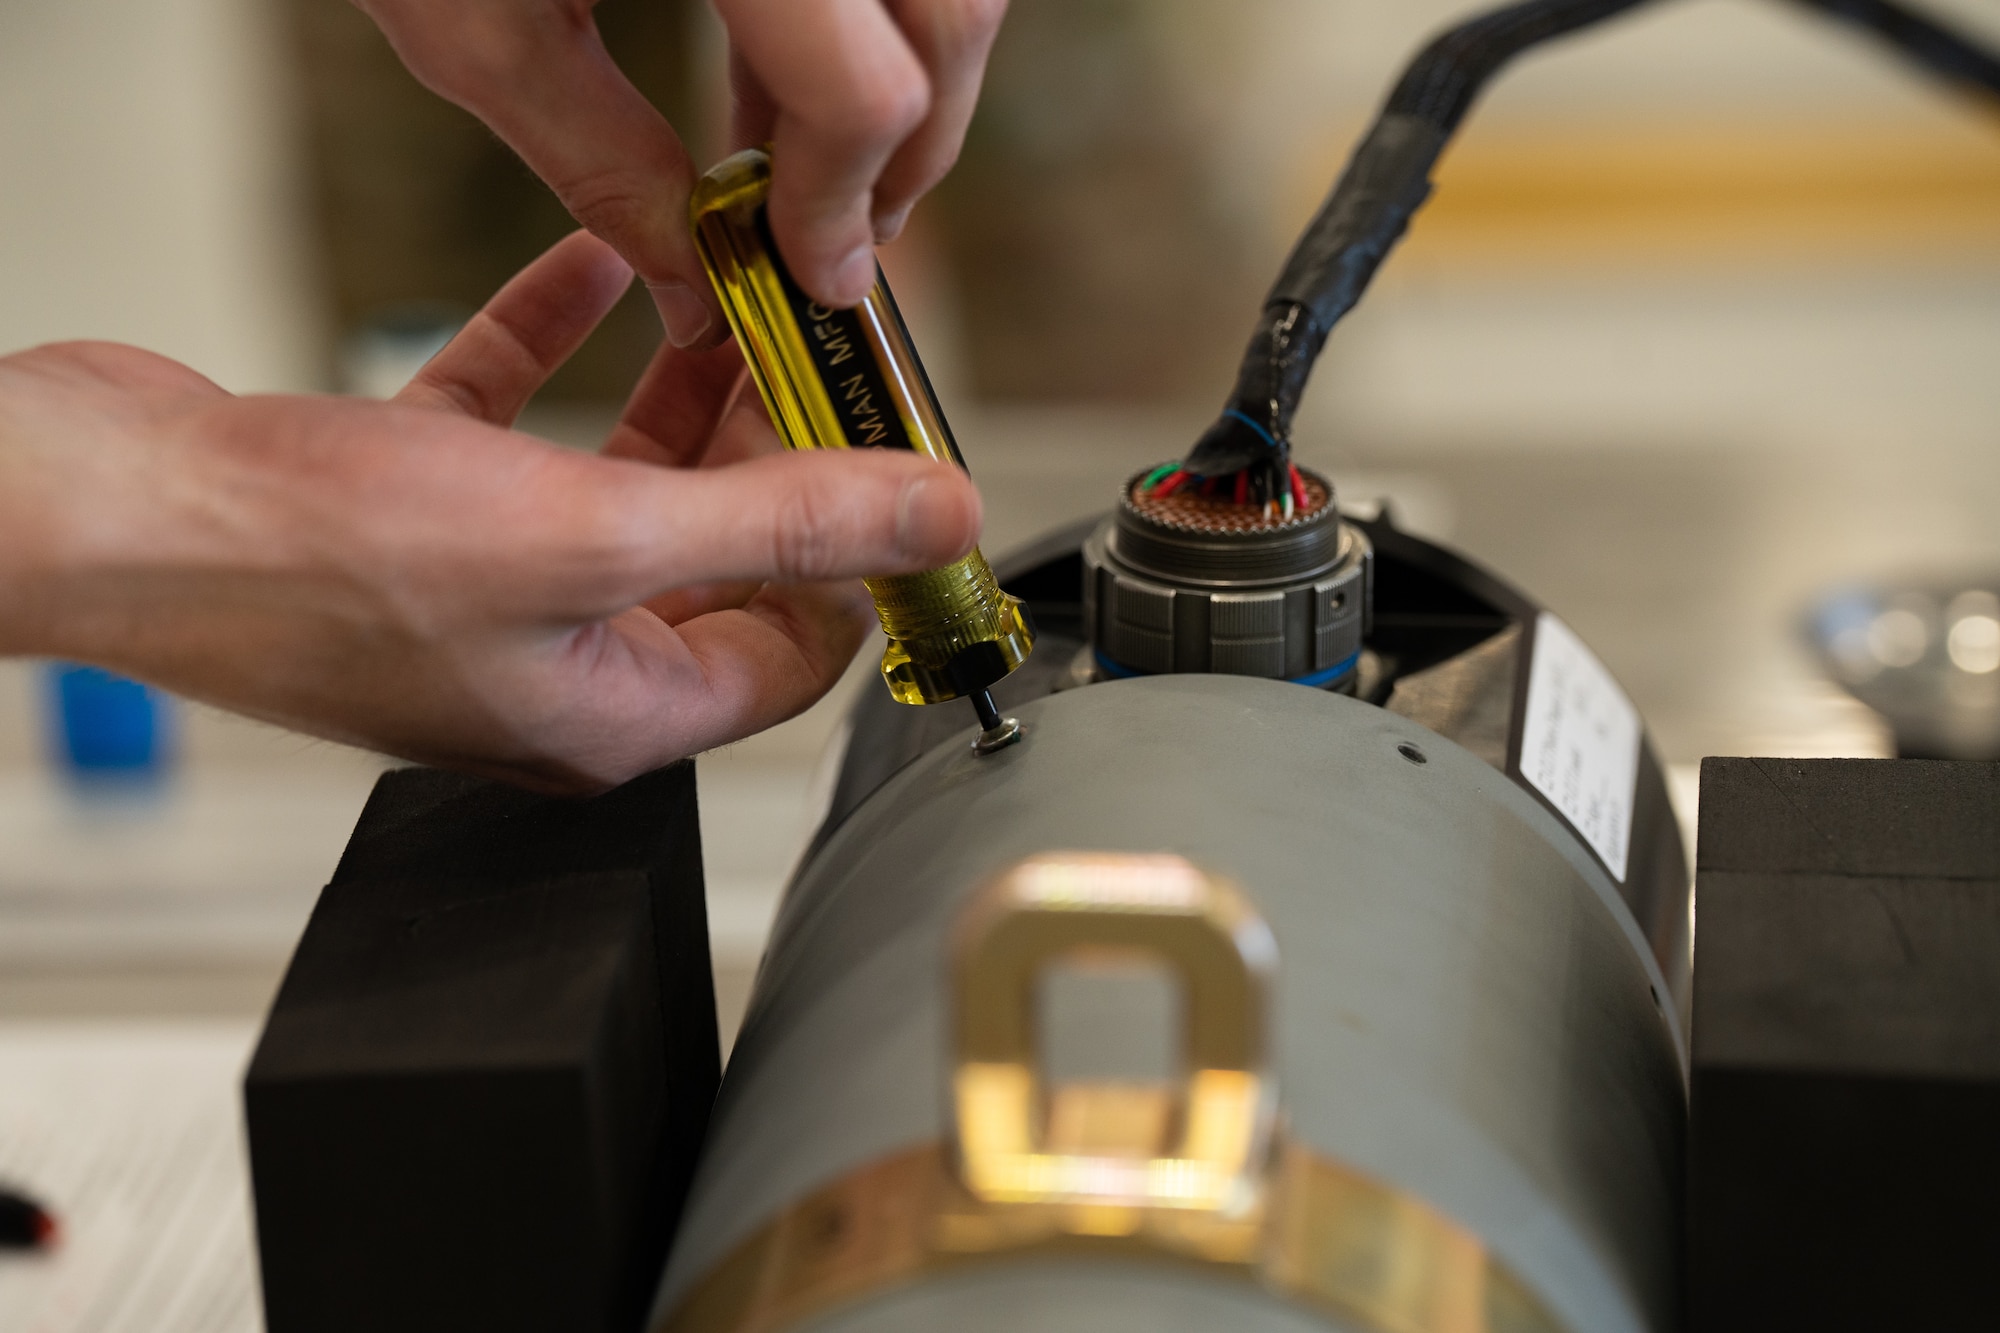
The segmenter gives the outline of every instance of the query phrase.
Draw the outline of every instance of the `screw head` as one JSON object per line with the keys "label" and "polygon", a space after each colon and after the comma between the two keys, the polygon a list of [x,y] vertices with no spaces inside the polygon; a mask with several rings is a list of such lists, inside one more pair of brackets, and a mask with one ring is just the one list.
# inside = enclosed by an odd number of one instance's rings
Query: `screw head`
{"label": "screw head", "polygon": [[981,756],[990,755],[1019,741],[1024,734],[1025,729],[1017,718],[1009,716],[1001,719],[998,725],[983,731],[972,743],[973,752]]}

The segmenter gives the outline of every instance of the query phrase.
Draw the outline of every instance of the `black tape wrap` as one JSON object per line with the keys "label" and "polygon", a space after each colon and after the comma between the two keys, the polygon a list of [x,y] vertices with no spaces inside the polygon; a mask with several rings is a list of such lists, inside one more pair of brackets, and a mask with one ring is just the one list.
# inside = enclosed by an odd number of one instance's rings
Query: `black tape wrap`
{"label": "black tape wrap", "polygon": [[[1294,248],[1268,297],[1242,363],[1230,405],[1185,459],[1184,471],[1205,479],[1249,471],[1251,496],[1260,502],[1282,492],[1289,463],[1291,425],[1311,369],[1333,327],[1353,308],[1431,190],[1430,170],[1483,87],[1508,61],[1530,47],[1635,8],[1649,0],[1529,0],[1472,19],[1435,38],[1408,67],[1330,194]],[[1932,72],[1973,92],[2000,95],[2000,60],[1966,35],[1890,0],[1791,0],[1795,3],[1860,27]]]}
{"label": "black tape wrap", "polygon": [[[1291,424],[1311,369],[1333,327],[1353,308],[1431,190],[1430,172],[1443,148],[1487,82],[1523,50],[1637,7],[1648,0],[1529,0],[1472,19],[1435,38],[1407,68],[1329,196],[1293,250],[1269,295],[1243,360],[1229,409],[1201,438],[1183,467],[1200,478],[1252,471],[1251,493],[1261,500],[1279,491],[1289,461]],[[1926,69],[1971,91],[2000,96],[2000,60],[1965,34],[1890,0],[1791,0],[1863,29]]]}
{"label": "black tape wrap", "polygon": [[1290,424],[1311,369],[1331,328],[1355,303],[1430,191],[1429,173],[1449,134],[1415,114],[1389,113],[1379,119],[1354,154],[1335,187],[1295,247],[1269,296],[1242,362],[1230,412],[1209,429],[1187,461],[1188,470],[1203,476],[1229,475],[1261,463],[1288,463]]}
{"label": "black tape wrap", "polygon": [[1261,495],[1280,485],[1289,460],[1291,423],[1311,368],[1333,326],[1354,306],[1431,191],[1430,170],[1484,84],[1513,57],[1529,47],[1634,7],[1647,0],[1529,0],[1473,19],[1435,38],[1408,67],[1322,207],[1299,240],[1266,300],[1259,324],[1244,357],[1229,410],[1206,432],[1186,461],[1187,470],[1199,476],[1220,476],[1253,468],[1253,490]]}

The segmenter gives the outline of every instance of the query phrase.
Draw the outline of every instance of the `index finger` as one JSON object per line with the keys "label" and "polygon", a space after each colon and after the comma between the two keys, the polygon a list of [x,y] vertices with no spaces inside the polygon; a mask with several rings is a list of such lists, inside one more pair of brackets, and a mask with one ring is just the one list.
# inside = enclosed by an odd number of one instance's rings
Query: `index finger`
{"label": "index finger", "polygon": [[889,0],[900,26],[930,74],[933,91],[931,111],[921,125],[897,148],[874,187],[873,212],[877,241],[886,242],[895,238],[916,201],[939,182],[956,161],[974,111],[988,56],[1006,9],[1006,0]]}
{"label": "index finger", "polygon": [[726,333],[719,306],[692,244],[687,223],[687,203],[695,173],[688,155],[668,122],[625,76],[606,50],[586,7],[575,13],[569,5],[469,5],[445,14],[380,0],[357,0],[374,18],[411,71],[429,88],[477,116],[527,163],[579,222],[615,247],[651,289],[669,336],[677,346],[713,345]]}
{"label": "index finger", "polygon": [[830,0],[803,6],[788,0],[720,0],[739,60],[754,74],[767,113],[774,165],[769,214],[775,238],[798,283],[815,298],[843,308],[859,303],[874,281],[874,187],[891,157],[930,112],[933,89],[923,61],[879,0]]}
{"label": "index finger", "polygon": [[397,402],[456,411],[491,424],[510,427],[535,392],[574,353],[628,287],[633,272],[606,242],[583,230],[562,239],[512,279],[396,395]]}

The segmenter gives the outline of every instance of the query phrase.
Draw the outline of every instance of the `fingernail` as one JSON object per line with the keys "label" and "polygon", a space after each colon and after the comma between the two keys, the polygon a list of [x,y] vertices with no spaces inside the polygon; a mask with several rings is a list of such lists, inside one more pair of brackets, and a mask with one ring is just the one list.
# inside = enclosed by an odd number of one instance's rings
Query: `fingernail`
{"label": "fingernail", "polygon": [[701,339],[711,326],[712,318],[708,306],[687,283],[675,281],[649,286],[663,323],[667,339],[675,348],[686,348]]}
{"label": "fingernail", "polygon": [[876,264],[872,247],[863,245],[851,252],[836,267],[834,285],[837,295],[850,304],[856,304],[865,299],[876,278]]}
{"label": "fingernail", "polygon": [[930,559],[953,553],[962,536],[962,523],[956,514],[940,511],[952,507],[940,505],[944,498],[939,478],[919,477],[905,484],[899,499],[896,540],[900,551],[908,556]]}
{"label": "fingernail", "polygon": [[907,205],[892,213],[884,216],[874,225],[877,244],[886,244],[900,235],[907,223],[912,207]]}

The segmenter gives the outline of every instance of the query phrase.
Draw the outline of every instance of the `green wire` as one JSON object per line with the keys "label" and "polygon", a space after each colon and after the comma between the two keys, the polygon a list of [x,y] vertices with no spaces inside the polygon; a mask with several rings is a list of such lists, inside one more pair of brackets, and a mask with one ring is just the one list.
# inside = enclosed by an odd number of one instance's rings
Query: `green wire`
{"label": "green wire", "polygon": [[1140,483],[1139,490],[1147,491],[1161,479],[1179,468],[1178,460],[1162,464],[1147,475]]}

